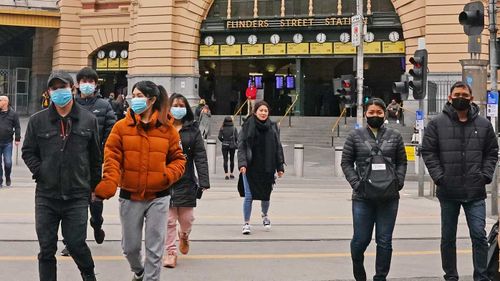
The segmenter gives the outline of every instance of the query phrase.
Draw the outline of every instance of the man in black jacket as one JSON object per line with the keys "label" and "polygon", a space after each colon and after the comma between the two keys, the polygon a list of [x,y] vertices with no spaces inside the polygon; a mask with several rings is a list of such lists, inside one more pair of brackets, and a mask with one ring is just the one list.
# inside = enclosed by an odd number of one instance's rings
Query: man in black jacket
{"label": "man in black jacket", "polygon": [[[98,123],[99,144],[102,152],[104,149],[104,145],[116,121],[115,113],[110,103],[106,100],[98,96],[97,81],[98,83],[98,75],[96,71],[89,67],[84,67],[76,75],[78,94],[75,98],[76,102],[96,116]],[[103,212],[103,200],[92,200],[90,204],[90,215],[91,213],[90,223],[93,229],[95,241],[99,244],[103,243],[105,237],[105,233],[102,228],[103,220],[102,214]],[[66,256],[70,254],[67,250],[63,248],[62,255]]]}
{"label": "man in black jacket", "polygon": [[437,196],[440,200],[441,210],[441,256],[445,280],[459,280],[456,262],[456,236],[458,219],[461,205],[464,210],[471,236],[473,251],[474,281],[488,281],[487,270],[487,259],[488,245],[486,237],[485,224],[486,211],[485,206],[486,191],[485,185],[491,183],[498,158],[498,143],[492,126],[488,120],[479,115],[479,109],[477,105],[472,103],[473,99],[471,88],[463,82],[456,82],[451,88],[448,103],[444,106],[443,113],[430,121],[425,131],[422,147],[422,155],[431,177],[437,186]]}
{"label": "man in black jacket", "polygon": [[48,86],[52,102],[48,109],[43,110],[31,116],[26,131],[25,139],[22,149],[22,157],[36,182],[35,205],[35,219],[37,236],[39,241],[40,251],[38,255],[39,267],[39,277],[41,281],[56,281],[56,261],[55,254],[57,250],[58,228],[61,223],[63,237],[72,256],[80,271],[84,281],[95,281],[94,264],[90,250],[86,243],[86,235],[89,198],[91,193],[101,178],[100,169],[102,159],[97,128],[97,122],[96,117],[75,103],[71,91],[74,82],[69,74],[59,71],[54,71],[49,77]]}
{"label": "man in black jacket", "polygon": [[19,118],[17,114],[9,105],[9,100],[7,96],[0,96],[0,189],[3,184],[3,172],[1,162],[3,157],[6,183],[7,187],[11,185],[11,181],[12,157],[12,150],[13,136],[15,133],[15,144],[17,148],[20,142],[20,127]]}

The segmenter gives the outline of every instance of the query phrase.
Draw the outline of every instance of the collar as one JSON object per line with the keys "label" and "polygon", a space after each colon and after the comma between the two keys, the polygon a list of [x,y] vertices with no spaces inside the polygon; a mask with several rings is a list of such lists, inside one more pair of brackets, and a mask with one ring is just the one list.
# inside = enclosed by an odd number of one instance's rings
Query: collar
{"label": "collar", "polygon": [[[49,119],[51,122],[55,122],[61,118],[61,117],[57,111],[54,104],[52,103],[49,107],[48,109],[49,113]],[[66,116],[74,120],[78,120],[79,118],[79,113],[80,109],[78,103],[76,103],[73,99],[73,104],[70,113]]]}
{"label": "collar", "polygon": [[[129,108],[125,118],[128,126],[138,126],[141,122],[141,115],[135,113]],[[156,129],[157,128],[161,128],[159,129],[162,130],[162,125],[164,125],[164,127],[171,125],[172,125],[173,122],[167,122],[167,124],[162,124],[158,118],[159,112],[156,110],[152,113],[149,124],[155,124]]]}

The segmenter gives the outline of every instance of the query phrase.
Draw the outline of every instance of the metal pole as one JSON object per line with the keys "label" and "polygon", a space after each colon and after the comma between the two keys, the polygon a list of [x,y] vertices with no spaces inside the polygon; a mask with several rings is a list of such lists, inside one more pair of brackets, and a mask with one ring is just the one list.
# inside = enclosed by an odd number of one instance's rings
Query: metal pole
{"label": "metal pole", "polygon": [[363,61],[364,51],[363,47],[364,37],[364,27],[363,4],[363,0],[356,0],[357,10],[357,14],[362,18],[361,22],[360,31],[361,36],[360,44],[357,48],[357,73],[356,71],[357,77],[357,89],[358,93],[357,98],[357,116],[356,118],[358,127],[363,127],[363,82],[364,76],[363,69],[364,59]]}
{"label": "metal pole", "polygon": [[[491,91],[498,91],[497,80],[497,70],[498,66],[497,64],[496,41],[497,34],[496,19],[496,0],[489,0],[488,12],[489,14],[489,22],[490,42],[489,46],[490,60],[490,77]],[[498,169],[498,163],[495,169],[493,180],[491,186],[491,213],[494,217],[498,215],[498,185],[497,181]],[[491,121],[495,134],[497,131],[497,117],[492,117]]]}
{"label": "metal pole", "polygon": [[295,173],[297,177],[303,177],[304,167],[304,145],[302,144],[295,144],[294,147],[294,163]]}
{"label": "metal pole", "polygon": [[216,140],[212,139],[208,139],[207,141],[206,139],[206,145],[207,143],[206,149],[208,161],[209,171],[210,174],[215,174],[216,172]]}
{"label": "metal pole", "polygon": [[[424,180],[425,168],[423,159],[421,155],[421,153],[419,153],[418,172],[418,197],[423,197],[424,195]],[[419,110],[423,111],[423,116],[426,116],[426,110],[424,110],[424,103],[423,99],[419,99]],[[424,129],[419,129],[419,144],[422,145],[424,132]],[[425,125],[425,117],[424,119],[424,127]],[[425,87],[427,86],[426,84]]]}

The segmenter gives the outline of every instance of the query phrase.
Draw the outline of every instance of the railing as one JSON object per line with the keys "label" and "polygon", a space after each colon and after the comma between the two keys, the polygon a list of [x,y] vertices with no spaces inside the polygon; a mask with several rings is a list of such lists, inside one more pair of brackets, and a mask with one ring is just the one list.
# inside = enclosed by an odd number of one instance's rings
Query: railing
{"label": "railing", "polygon": [[289,127],[291,127],[291,112],[295,106],[299,98],[299,95],[297,95],[293,103],[290,105],[285,113],[278,122],[278,126],[280,126],[283,119],[288,115],[289,117]]}
{"label": "railing", "polygon": [[340,128],[339,123],[343,116],[346,124],[347,124],[346,113],[347,113],[347,109],[345,106],[344,108],[340,115],[335,122],[331,130],[331,132],[332,148],[334,145],[334,133],[336,129],[337,131],[337,137],[340,137]]}
{"label": "railing", "polygon": [[232,118],[234,121],[237,115],[239,115],[239,125],[241,125],[242,121],[241,113],[243,108],[245,108],[243,107],[249,103],[249,102],[248,98],[238,109],[234,114]]}

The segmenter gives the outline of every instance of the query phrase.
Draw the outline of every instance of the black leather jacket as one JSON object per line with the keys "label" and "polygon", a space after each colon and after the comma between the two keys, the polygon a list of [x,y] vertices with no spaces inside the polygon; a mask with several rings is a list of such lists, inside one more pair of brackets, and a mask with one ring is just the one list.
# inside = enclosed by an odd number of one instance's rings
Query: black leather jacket
{"label": "black leather jacket", "polygon": [[[371,152],[359,134],[354,130],[347,138],[343,148],[341,166],[347,180],[353,189],[353,199],[364,199],[364,197],[358,190],[361,175],[364,175],[367,168],[367,158],[371,156]],[[389,158],[394,165],[395,171],[398,177],[399,189],[403,188],[407,167],[407,159],[403,140],[401,135],[397,130],[390,128],[386,128],[384,124],[378,131],[376,138],[372,132],[368,127],[357,130],[367,130],[371,138],[368,140],[372,147],[376,147],[378,142],[380,147],[385,139],[387,144],[382,147],[382,153],[384,157]]]}
{"label": "black leather jacket", "polygon": [[92,114],[74,102],[71,111],[66,118],[65,130],[68,136],[63,141],[62,132],[62,119],[55,109],[53,104],[48,108],[31,116],[26,131],[24,143],[22,149],[22,157],[36,182],[36,195],[46,197],[66,200],[71,199],[88,197],[100,180],[101,155],[96,117]]}

